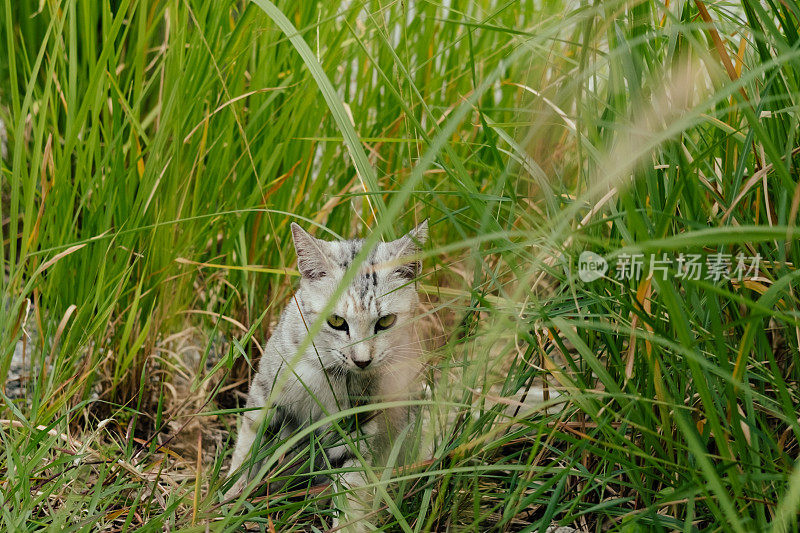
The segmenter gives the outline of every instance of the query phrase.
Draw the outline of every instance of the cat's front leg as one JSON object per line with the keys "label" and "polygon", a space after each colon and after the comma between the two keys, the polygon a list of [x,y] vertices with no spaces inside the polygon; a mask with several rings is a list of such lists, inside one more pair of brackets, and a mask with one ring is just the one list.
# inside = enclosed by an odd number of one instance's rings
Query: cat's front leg
{"label": "cat's front leg", "polygon": [[333,528],[346,533],[361,533],[377,529],[370,521],[370,513],[374,496],[372,488],[367,487],[368,483],[362,464],[356,459],[345,464],[342,468],[353,468],[358,470],[342,473],[335,477],[334,484],[336,493],[332,500],[333,506],[337,514],[333,521]]}
{"label": "cat's front leg", "polygon": [[250,412],[243,413],[242,421],[228,474],[228,478],[238,474],[239,476],[237,480],[225,494],[225,500],[238,496],[243,490],[250,480],[250,471],[244,472],[238,472],[250,453],[257,436],[257,431],[260,425],[257,419],[257,412]]}
{"label": "cat's front leg", "polygon": [[[360,428],[359,435],[354,435],[351,443],[345,444],[329,449],[327,453],[331,465],[340,465],[342,471],[332,477],[335,493],[332,499],[333,508],[338,514],[333,523],[333,528],[348,533],[361,533],[377,529],[370,521],[374,498],[374,490],[368,478],[367,471],[371,468],[374,455],[372,447],[376,445],[374,437],[378,427],[374,418]],[[354,451],[354,447],[359,451],[360,459]]]}

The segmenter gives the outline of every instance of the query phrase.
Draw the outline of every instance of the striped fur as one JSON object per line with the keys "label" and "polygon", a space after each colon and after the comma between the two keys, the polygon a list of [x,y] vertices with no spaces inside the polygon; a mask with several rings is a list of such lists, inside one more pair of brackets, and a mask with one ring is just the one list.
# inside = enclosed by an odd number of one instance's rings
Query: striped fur
{"label": "striped fur", "polygon": [[[308,349],[298,355],[298,348],[306,336],[307,327],[319,318],[337,286],[363,247],[363,240],[333,242],[316,239],[293,223],[292,231],[301,277],[299,288],[282,314],[273,335],[269,340],[249,392],[247,406],[265,408],[244,413],[237,443],[231,464],[230,475],[238,474],[256,440],[260,441],[259,428],[269,408],[275,409],[274,424],[282,423],[278,438],[285,439],[293,432],[326,416],[357,405],[408,398],[418,381],[420,347],[412,322],[419,303],[414,281],[422,266],[413,256],[427,237],[427,222],[423,223],[399,240],[379,244],[371,250],[342,296],[337,301],[331,313],[346,320],[346,331],[325,324]],[[365,437],[359,451],[364,457],[376,459],[392,442],[392,437],[409,419],[409,413],[402,408],[371,414],[359,426]],[[338,445],[326,451],[331,465],[356,466],[352,451],[345,445]],[[251,465],[229,491],[229,495],[238,493],[257,471],[257,465]],[[339,481],[352,488],[363,483],[363,476],[356,472]],[[393,326],[383,330],[377,327],[378,320],[388,315],[396,316]],[[274,385],[282,379],[287,380],[282,389],[274,395],[272,406],[266,406]]]}

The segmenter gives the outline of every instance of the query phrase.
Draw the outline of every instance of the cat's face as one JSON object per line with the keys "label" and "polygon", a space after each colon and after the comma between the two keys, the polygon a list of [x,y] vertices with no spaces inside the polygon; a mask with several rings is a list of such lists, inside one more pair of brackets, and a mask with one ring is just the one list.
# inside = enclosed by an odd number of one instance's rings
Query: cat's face
{"label": "cat's face", "polygon": [[[414,338],[410,323],[416,311],[418,300],[414,279],[419,275],[421,263],[408,257],[418,252],[427,235],[427,220],[405,236],[392,242],[378,244],[362,264],[352,282],[338,300],[320,332],[314,339],[315,353],[325,368],[334,372],[377,372],[382,366],[402,359],[408,353],[413,353]],[[297,298],[305,324],[309,325],[317,319],[355,257],[361,251],[363,240],[332,242],[314,238],[297,225],[292,223],[292,233],[298,257],[298,267],[302,276]]]}

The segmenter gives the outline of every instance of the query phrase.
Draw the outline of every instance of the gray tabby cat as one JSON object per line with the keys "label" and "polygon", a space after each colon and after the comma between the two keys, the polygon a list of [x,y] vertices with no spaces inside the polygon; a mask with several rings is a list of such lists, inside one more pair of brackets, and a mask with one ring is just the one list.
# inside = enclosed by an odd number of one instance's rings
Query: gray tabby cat
{"label": "gray tabby cat", "polygon": [[[273,399],[271,409],[245,411],[228,476],[235,475],[247,461],[245,470],[227,495],[238,494],[256,473],[259,465],[248,462],[254,443],[261,440],[260,431],[265,428],[282,439],[327,416],[356,405],[409,398],[419,381],[420,345],[412,322],[419,303],[414,279],[420,274],[421,262],[411,258],[427,238],[427,220],[400,239],[377,245],[361,265],[353,281],[336,303],[323,328],[315,337],[312,345],[301,354],[296,351],[306,335],[307,327],[317,319],[363,244],[361,240],[334,242],[315,239],[294,222],[291,227],[301,279],[297,292],[283,312],[272,336],[267,343],[258,371],[250,387],[247,407],[265,407],[276,382],[285,378],[285,384]],[[394,438],[410,420],[408,409],[395,408],[365,416],[359,427],[358,452],[368,461],[375,461],[392,446]],[[327,460],[334,466],[355,467],[362,470],[344,474],[337,480],[345,490],[366,484],[361,463],[347,443],[326,449]],[[352,508],[348,520],[365,506],[365,494],[351,490],[343,506]]]}

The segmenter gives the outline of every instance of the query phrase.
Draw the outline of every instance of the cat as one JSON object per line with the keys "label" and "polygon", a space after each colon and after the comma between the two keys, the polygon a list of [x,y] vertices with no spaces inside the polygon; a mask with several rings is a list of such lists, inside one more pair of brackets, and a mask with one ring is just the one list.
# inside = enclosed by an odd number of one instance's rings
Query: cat
{"label": "cat", "polygon": [[[234,496],[241,492],[260,468],[250,454],[262,445],[265,430],[283,441],[299,430],[323,418],[354,406],[410,398],[420,380],[421,350],[414,323],[419,301],[415,280],[421,275],[421,261],[414,258],[427,238],[427,220],[399,239],[376,245],[358,268],[357,274],[338,300],[311,344],[301,355],[297,353],[310,325],[317,319],[344,275],[363,246],[364,240],[328,241],[315,238],[293,222],[291,228],[300,276],[299,287],[282,314],[261,358],[258,371],[251,383],[246,406],[255,409],[244,412],[229,472],[229,478],[241,474],[226,496]],[[379,412],[365,413],[358,425],[357,451],[368,463],[378,460],[394,445],[393,440],[414,417],[409,407],[393,407]],[[350,523],[370,505],[365,490],[355,490],[369,483],[352,444],[342,443],[326,449],[326,458],[331,466],[354,469],[333,480],[348,495],[334,507],[341,507]],[[267,408],[273,385],[286,380]],[[314,433],[322,435],[327,428],[322,427]]]}

